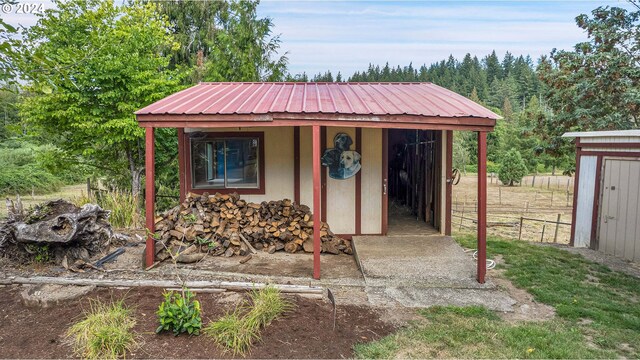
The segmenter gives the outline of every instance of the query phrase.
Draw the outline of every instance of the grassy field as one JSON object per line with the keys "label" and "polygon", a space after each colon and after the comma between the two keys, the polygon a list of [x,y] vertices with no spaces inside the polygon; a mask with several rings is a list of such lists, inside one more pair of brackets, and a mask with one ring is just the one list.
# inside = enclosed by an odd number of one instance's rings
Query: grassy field
{"label": "grassy field", "polygon": [[[82,195],[86,195],[86,184],[80,184],[76,185],[71,185],[63,186],[60,191],[46,194],[33,196],[29,195],[20,195],[25,208],[39,204],[50,200],[59,199],[70,200],[81,197]],[[0,206],[0,219],[6,218],[7,210],[5,206]],[[16,196],[6,196],[14,201]]]}
{"label": "grassy field", "polygon": [[[535,186],[531,187],[533,176],[528,176],[523,179],[523,185],[510,187],[501,185],[496,177],[487,179],[487,220],[489,224],[488,234],[508,238],[518,238],[520,217],[538,219],[543,221],[524,220],[523,225],[522,240],[535,241],[553,242],[555,237],[558,243],[568,243],[570,238],[570,225],[559,225],[556,238],[555,224],[550,223],[557,221],[559,214],[562,223],[570,223],[573,197],[573,177],[545,175],[536,175]],[[453,227],[455,231],[467,231],[475,229],[475,225],[471,219],[475,219],[477,215],[477,175],[469,174],[462,177],[460,182],[453,187],[452,197]],[[500,223],[500,226],[492,226],[492,223]]]}
{"label": "grassy field", "polygon": [[[361,358],[558,358],[640,358],[640,279],[612,271],[607,267],[586,260],[581,256],[551,247],[538,246],[491,237],[488,241],[488,257],[500,255],[504,262],[504,275],[517,286],[530,292],[537,301],[554,307],[557,315],[553,320],[542,322],[510,322],[502,320],[494,313],[479,307],[436,307],[418,311],[424,319],[377,342],[355,346],[356,355]],[[462,236],[457,239],[463,246],[473,247],[476,239],[471,236]]]}

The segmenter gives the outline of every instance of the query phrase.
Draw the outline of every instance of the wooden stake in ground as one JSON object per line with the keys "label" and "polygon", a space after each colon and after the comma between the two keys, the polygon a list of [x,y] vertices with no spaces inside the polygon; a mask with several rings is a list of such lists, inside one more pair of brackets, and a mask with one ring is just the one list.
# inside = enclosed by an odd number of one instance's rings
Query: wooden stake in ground
{"label": "wooden stake in ground", "polygon": [[561,218],[561,214],[559,213],[557,216],[557,220],[555,230],[553,243],[557,243],[557,239],[560,222]]}
{"label": "wooden stake in ground", "polygon": [[518,240],[521,240],[522,236],[523,221],[523,217],[521,215],[520,220],[519,233]]}

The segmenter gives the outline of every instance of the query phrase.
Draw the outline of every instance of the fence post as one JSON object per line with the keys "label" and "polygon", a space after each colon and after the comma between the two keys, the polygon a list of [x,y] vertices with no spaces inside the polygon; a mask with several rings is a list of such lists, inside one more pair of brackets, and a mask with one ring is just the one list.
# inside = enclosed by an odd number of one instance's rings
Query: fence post
{"label": "fence post", "polygon": [[540,242],[543,242],[544,238],[545,231],[546,227],[546,219],[543,224],[541,236],[541,238]]}
{"label": "fence post", "polygon": [[463,204],[460,220],[459,229],[460,232],[462,229],[462,225],[464,217],[465,209],[465,205],[467,204]]}
{"label": "fence post", "polygon": [[87,189],[87,196],[90,200],[91,198],[91,181],[89,177],[88,176],[86,185]]}
{"label": "fence post", "polygon": [[547,179],[548,179],[547,189],[550,189],[550,179],[552,178],[548,177]]}
{"label": "fence post", "polygon": [[561,214],[559,213],[557,216],[557,220],[555,230],[553,243],[557,243],[557,239],[560,222],[561,218]]}
{"label": "fence post", "polygon": [[533,175],[532,182],[532,188],[533,186],[534,188],[535,184],[536,175]]}
{"label": "fence post", "polygon": [[502,205],[501,196],[501,187],[499,187],[499,204]]}
{"label": "fence post", "polygon": [[523,218],[521,215],[520,219],[519,236],[518,238],[519,242],[521,240],[523,224]]}

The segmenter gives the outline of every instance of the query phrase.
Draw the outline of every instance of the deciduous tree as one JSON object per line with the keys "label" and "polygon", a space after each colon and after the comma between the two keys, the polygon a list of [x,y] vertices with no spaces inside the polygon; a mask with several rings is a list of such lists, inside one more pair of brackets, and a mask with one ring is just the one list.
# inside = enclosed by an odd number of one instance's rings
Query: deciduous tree
{"label": "deciduous tree", "polygon": [[55,1],[55,7],[40,14],[37,24],[25,30],[13,58],[31,96],[26,98],[21,107],[22,116],[28,123],[54,135],[51,140],[68,153],[78,155],[85,162],[121,184],[130,184],[133,195],[139,194],[144,166],[144,130],[139,127],[133,115],[134,111],[176,90],[178,80],[174,72],[167,70],[171,52],[177,49],[177,44],[167,30],[167,22],[155,9],[155,4],[136,4],[117,6],[113,1],[83,0]]}

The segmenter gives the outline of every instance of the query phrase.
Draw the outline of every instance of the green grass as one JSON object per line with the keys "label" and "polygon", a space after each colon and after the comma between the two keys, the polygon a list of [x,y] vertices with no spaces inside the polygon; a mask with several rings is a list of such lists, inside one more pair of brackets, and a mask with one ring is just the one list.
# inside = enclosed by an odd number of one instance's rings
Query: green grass
{"label": "green grass", "polygon": [[[354,349],[357,357],[365,358],[418,357],[498,358],[608,358],[617,357],[638,358],[640,354],[640,280],[622,273],[612,271],[605,266],[589,261],[578,255],[551,247],[538,246],[520,242],[488,238],[488,258],[502,255],[504,275],[517,286],[533,294],[536,301],[550,305],[556,309],[557,318],[544,322],[521,322],[511,323],[501,320],[493,313],[483,308],[436,307],[419,311],[425,319],[377,342],[356,345]],[[457,239],[464,247],[475,248],[476,239],[471,236],[461,236]]]}
{"label": "green grass", "polygon": [[209,324],[204,330],[205,335],[209,336],[220,346],[230,351],[235,355],[245,354],[250,348],[253,343],[260,340],[260,331],[274,320],[293,308],[293,304],[283,298],[279,291],[274,286],[268,286],[260,290],[252,291],[249,296],[250,302],[243,301],[233,311],[228,313],[218,320]]}
{"label": "green grass", "polygon": [[126,307],[123,300],[108,303],[104,303],[98,300],[91,300],[90,309],[84,313],[83,318],[71,326],[66,334],[67,340],[71,345],[75,354],[79,357],[89,359],[117,359],[138,346],[137,335],[132,331],[136,323],[130,308]]}

